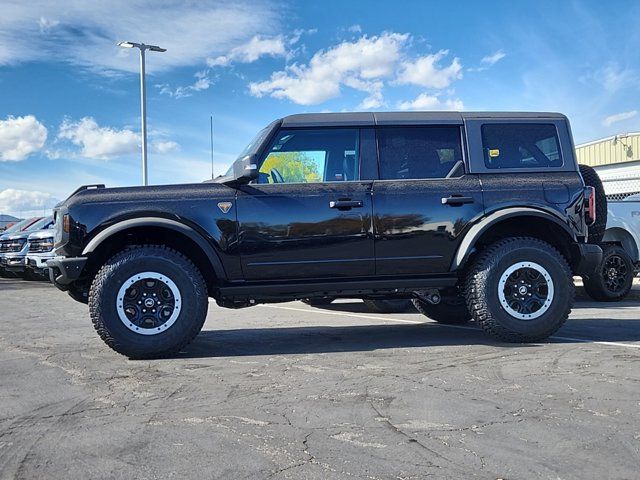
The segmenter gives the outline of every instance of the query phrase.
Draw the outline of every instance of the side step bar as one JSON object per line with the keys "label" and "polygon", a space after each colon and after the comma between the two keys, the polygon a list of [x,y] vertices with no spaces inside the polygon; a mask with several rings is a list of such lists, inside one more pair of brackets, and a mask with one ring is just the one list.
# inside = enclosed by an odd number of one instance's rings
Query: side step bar
{"label": "side step bar", "polygon": [[338,297],[345,297],[367,295],[383,295],[387,294],[394,295],[432,288],[442,288],[455,286],[458,282],[458,278],[454,276],[444,276],[440,277],[420,278],[397,278],[366,280],[324,281],[297,283],[245,283],[241,285],[231,285],[220,287],[219,292],[221,298],[239,300],[261,300],[290,299],[333,296]]}

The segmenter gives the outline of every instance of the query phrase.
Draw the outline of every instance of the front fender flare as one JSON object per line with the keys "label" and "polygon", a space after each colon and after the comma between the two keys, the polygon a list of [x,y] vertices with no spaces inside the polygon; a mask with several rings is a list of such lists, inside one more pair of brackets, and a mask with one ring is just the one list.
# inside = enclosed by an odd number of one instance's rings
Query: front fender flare
{"label": "front fender flare", "polygon": [[89,241],[82,252],[82,256],[87,256],[97,249],[99,245],[106,241],[113,235],[132,228],[147,227],[158,227],[173,230],[186,236],[196,243],[206,255],[218,279],[226,279],[226,277],[222,263],[218,255],[212,245],[199,233],[191,227],[185,224],[174,220],[158,217],[141,217],[139,218],[124,220],[114,224],[101,231]]}
{"label": "front fender flare", "polygon": [[460,244],[451,264],[451,271],[458,270],[467,260],[473,251],[477,240],[490,228],[500,222],[510,218],[521,216],[533,216],[543,218],[552,222],[560,227],[576,242],[575,234],[570,227],[554,214],[543,210],[529,207],[510,207],[493,212],[471,227]]}

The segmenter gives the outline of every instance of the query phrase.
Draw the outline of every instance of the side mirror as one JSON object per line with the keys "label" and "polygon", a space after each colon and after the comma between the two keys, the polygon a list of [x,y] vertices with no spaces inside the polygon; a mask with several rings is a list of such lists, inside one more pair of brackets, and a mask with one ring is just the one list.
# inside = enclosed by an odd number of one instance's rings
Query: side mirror
{"label": "side mirror", "polygon": [[240,159],[237,159],[233,164],[233,174],[231,179],[224,183],[233,184],[246,184],[258,178],[257,155],[248,155]]}

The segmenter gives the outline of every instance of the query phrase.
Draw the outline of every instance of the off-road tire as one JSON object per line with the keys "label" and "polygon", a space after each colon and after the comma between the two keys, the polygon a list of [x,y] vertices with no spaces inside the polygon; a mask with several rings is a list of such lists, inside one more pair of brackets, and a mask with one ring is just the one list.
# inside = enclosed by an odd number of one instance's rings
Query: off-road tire
{"label": "off-road tire", "polygon": [[[205,321],[208,307],[208,294],[206,284],[200,272],[190,260],[180,253],[168,247],[159,245],[137,245],[129,247],[110,258],[101,268],[92,283],[89,294],[89,306],[91,318],[96,330],[105,343],[114,350],[132,359],[148,359],[173,356],[186,346],[200,331]],[[133,275],[148,271],[160,273],[170,279],[178,287],[181,298],[181,309],[175,323],[160,333],[149,335],[142,335],[130,330],[118,316],[116,304],[119,289]]]}
{"label": "off-road tire", "polygon": [[[497,242],[482,250],[471,266],[467,275],[465,294],[468,308],[473,318],[485,332],[502,341],[517,343],[542,341],[555,333],[566,321],[571,311],[575,295],[572,274],[566,259],[552,246],[545,242],[535,238],[525,237],[512,237]],[[546,310],[537,318],[524,320],[514,317],[503,308],[498,296],[498,291],[500,279],[508,269],[520,262],[533,262],[543,267],[550,276],[553,283],[554,293]]]}
{"label": "off-road tire", "polygon": [[579,169],[586,186],[594,187],[595,191],[596,221],[588,227],[588,243],[597,244],[602,241],[606,229],[607,219],[607,201],[606,196],[602,182],[596,171],[592,167],[580,164]]}
{"label": "off-road tire", "polygon": [[370,311],[377,313],[402,313],[408,311],[412,305],[410,299],[364,299],[363,302]]}
{"label": "off-road tire", "polygon": [[464,299],[461,295],[451,294],[442,295],[440,303],[434,305],[417,298],[412,300],[414,306],[418,312],[435,321],[442,324],[449,324],[451,325],[468,323],[471,319],[471,315]]}
{"label": "off-road tire", "polygon": [[326,297],[322,298],[311,298],[303,299],[302,302],[311,306],[325,306],[330,304],[336,299],[334,298],[329,297]]}
{"label": "off-road tire", "polygon": [[[597,301],[619,301],[625,298],[631,290],[633,284],[634,274],[634,265],[632,260],[626,251],[620,246],[613,244],[602,244],[603,256],[602,261],[598,266],[593,274],[588,277],[583,278],[585,292],[593,299]],[[624,282],[617,288],[610,288],[607,282],[610,267],[615,267]]]}

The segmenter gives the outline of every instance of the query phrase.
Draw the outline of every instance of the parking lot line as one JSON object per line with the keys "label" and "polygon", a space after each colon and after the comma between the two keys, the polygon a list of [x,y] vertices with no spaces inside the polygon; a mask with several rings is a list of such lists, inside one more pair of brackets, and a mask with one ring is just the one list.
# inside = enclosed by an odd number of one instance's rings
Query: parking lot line
{"label": "parking lot line", "polygon": [[[400,319],[384,316],[386,317],[379,316],[358,314],[336,311],[329,311],[325,310],[290,307],[264,304],[259,306],[263,307],[294,311],[331,315],[335,315],[366,319],[381,320],[399,323],[416,324],[422,324],[426,322],[412,320]],[[634,344],[617,342],[601,341],[589,339],[569,337],[559,336],[551,336],[549,339],[575,342],[580,343],[591,343],[609,346],[628,348],[640,349],[640,344]],[[480,331],[478,327],[474,327],[459,325],[455,325],[439,324],[441,327],[476,331]]]}

